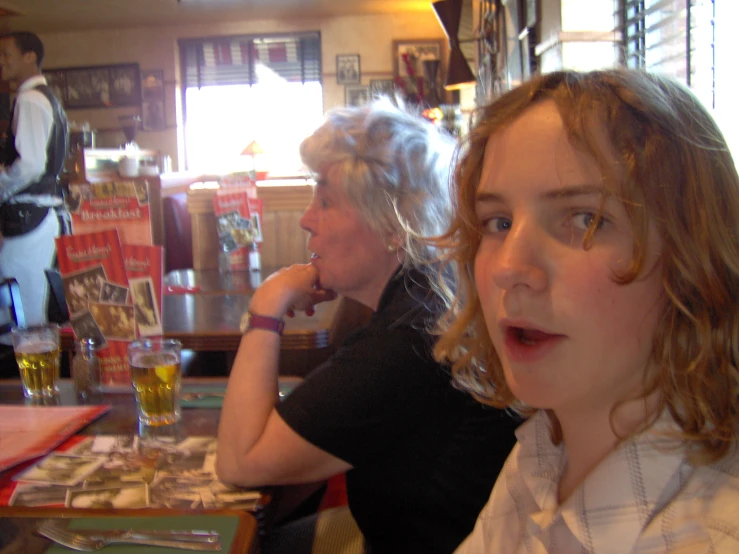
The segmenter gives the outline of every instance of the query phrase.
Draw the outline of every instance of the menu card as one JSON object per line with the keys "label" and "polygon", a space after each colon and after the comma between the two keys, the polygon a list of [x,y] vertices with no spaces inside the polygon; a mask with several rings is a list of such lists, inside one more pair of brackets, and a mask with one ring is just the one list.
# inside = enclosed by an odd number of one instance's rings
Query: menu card
{"label": "menu card", "polygon": [[160,336],[163,332],[162,322],[163,304],[162,290],[163,286],[163,248],[158,246],[146,246],[123,244],[122,248],[126,272],[133,301],[137,332],[137,336]]}
{"label": "menu card", "polygon": [[229,269],[233,271],[249,270],[249,251],[254,243],[262,243],[261,223],[263,204],[263,200],[252,197],[245,190],[225,190],[217,193],[213,198],[213,205],[217,223],[217,229],[221,250],[228,253]]}
{"label": "menu card", "polygon": [[134,310],[120,242],[116,229],[94,233],[69,235],[56,238],[58,262],[75,338],[94,338],[100,347],[98,354],[101,364],[103,384],[126,384],[131,381],[127,358],[127,343],[135,339],[136,333]]}
{"label": "menu card", "polygon": [[44,407],[0,405],[0,472],[24,461],[46,454],[66,439],[111,408],[106,405],[66,407]]}
{"label": "menu card", "polygon": [[219,180],[219,184],[222,189],[240,189],[246,191],[250,197],[256,198],[257,194],[256,179],[256,174],[248,171],[246,172],[237,172],[225,175]]}
{"label": "menu card", "polygon": [[148,186],[145,180],[137,179],[91,184],[70,184],[67,205],[71,215],[73,235],[112,229],[118,229],[122,244],[134,244],[149,245],[153,244]]}

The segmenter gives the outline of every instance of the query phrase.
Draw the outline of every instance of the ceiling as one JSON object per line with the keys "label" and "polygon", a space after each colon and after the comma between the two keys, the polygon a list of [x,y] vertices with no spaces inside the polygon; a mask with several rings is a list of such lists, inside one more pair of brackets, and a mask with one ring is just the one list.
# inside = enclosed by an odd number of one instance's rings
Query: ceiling
{"label": "ceiling", "polygon": [[[294,19],[348,15],[428,11],[431,0],[0,0],[0,31],[27,30],[39,33],[82,30],[93,28],[114,28],[171,25],[232,21],[236,19]],[[18,15],[4,15],[7,10]]]}

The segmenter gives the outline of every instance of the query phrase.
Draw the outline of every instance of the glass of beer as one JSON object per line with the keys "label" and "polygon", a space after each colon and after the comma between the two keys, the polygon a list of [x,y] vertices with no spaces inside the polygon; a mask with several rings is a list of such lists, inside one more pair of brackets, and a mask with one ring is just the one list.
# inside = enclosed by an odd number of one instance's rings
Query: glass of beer
{"label": "glass of beer", "polygon": [[20,373],[24,394],[28,398],[41,398],[55,396],[58,392],[57,383],[59,379],[60,367],[60,343],[59,326],[55,323],[24,327],[17,327],[12,329],[13,348]]}
{"label": "glass of beer", "polygon": [[181,416],[180,400],[181,384],[181,343],[177,340],[158,338],[145,338],[131,343],[128,347],[128,354],[133,388],[140,422],[145,425],[152,426],[168,425],[179,421]]}

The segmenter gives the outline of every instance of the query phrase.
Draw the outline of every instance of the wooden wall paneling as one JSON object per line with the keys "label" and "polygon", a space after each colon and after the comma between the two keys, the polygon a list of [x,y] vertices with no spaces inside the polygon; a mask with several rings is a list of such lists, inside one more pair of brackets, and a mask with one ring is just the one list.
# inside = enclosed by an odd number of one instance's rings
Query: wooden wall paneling
{"label": "wooden wall paneling", "polygon": [[278,260],[278,251],[276,239],[277,234],[276,229],[276,212],[264,211],[262,221],[262,229],[263,241],[261,247],[261,262],[263,267],[278,267],[277,258]]}
{"label": "wooden wall paneling", "polygon": [[[312,187],[304,184],[299,186],[259,186],[258,197],[264,200],[262,223],[263,241],[261,249],[262,267],[277,267],[290,265],[294,263],[307,263],[311,257],[306,247],[307,233],[299,228],[299,220],[312,198]],[[193,269],[218,269],[218,260],[219,246],[216,227],[216,220],[213,212],[212,199],[216,192],[212,189],[197,189],[188,191],[188,210],[192,218],[193,250]]]}
{"label": "wooden wall paneling", "polygon": [[280,266],[295,263],[304,263],[308,261],[309,257],[306,247],[307,233],[299,227],[299,220],[302,215],[302,211],[275,212],[275,226],[276,234],[275,241],[277,245],[278,259],[276,265]]}

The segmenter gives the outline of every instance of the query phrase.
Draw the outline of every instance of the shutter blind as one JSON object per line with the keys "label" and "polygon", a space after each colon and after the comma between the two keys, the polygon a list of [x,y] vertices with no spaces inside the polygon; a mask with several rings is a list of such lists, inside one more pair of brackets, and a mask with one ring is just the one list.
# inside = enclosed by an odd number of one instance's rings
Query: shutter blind
{"label": "shutter blind", "polygon": [[239,36],[197,39],[185,39],[180,41],[180,50],[183,72],[184,89],[224,85],[253,85],[258,83],[260,74],[264,68],[289,82],[321,82],[321,54],[319,33],[305,33],[301,34],[265,36]]}
{"label": "shutter blind", "polygon": [[694,86],[697,72],[701,73],[701,81],[705,81],[706,74],[710,72],[711,88],[713,82],[714,68],[713,55],[714,39],[713,26],[714,0],[621,0],[621,17],[623,21],[625,62],[628,67],[645,69],[674,77],[690,86]]}

